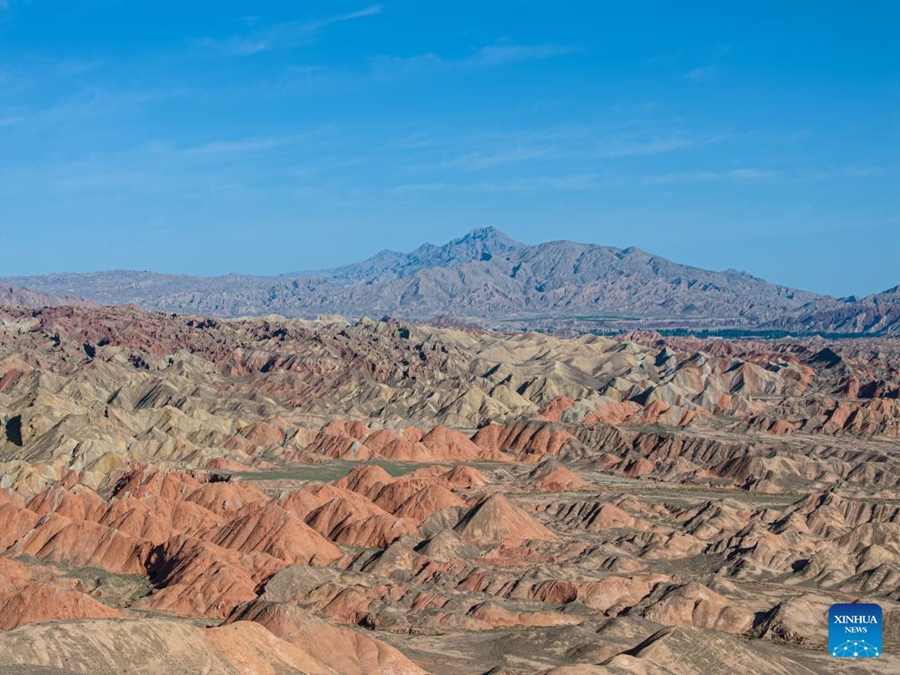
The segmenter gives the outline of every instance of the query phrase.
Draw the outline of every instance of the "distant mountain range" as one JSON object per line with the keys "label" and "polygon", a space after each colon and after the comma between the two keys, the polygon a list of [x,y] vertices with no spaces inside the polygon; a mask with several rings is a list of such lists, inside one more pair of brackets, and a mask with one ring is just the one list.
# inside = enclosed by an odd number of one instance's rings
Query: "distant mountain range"
{"label": "distant mountain range", "polygon": [[624,249],[559,240],[530,246],[514,240],[494,228],[483,228],[440,246],[426,244],[408,253],[384,251],[360,263],[319,271],[305,271],[268,277],[231,274],[217,278],[118,270],[79,274],[70,273],[0,278],[0,282],[16,289],[107,304],[133,304],[146,309],[225,317],[274,314],[310,318],[325,314],[431,320],[489,326],[558,328],[566,323],[607,328],[644,326],[777,329],[791,331],[854,332],[900,332],[900,292],[897,288],[863,299],[837,299],[770,283],[741,271],[715,272],[679,264],[633,247]]}
{"label": "distant mountain range", "polygon": [[837,299],[829,297],[819,299],[802,308],[799,312],[781,317],[771,322],[772,327],[795,331],[799,327],[808,332],[855,333],[877,333],[900,334],[900,284],[886,291],[859,299],[853,297]]}

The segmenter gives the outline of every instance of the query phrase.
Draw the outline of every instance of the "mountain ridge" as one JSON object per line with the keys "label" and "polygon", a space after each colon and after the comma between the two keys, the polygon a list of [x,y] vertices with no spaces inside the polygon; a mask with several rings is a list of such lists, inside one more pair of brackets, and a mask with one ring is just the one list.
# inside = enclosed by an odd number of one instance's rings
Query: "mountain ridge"
{"label": "mountain ridge", "polygon": [[805,324],[856,332],[895,330],[900,320],[896,299],[889,295],[886,312],[877,298],[849,302],[772,283],[739,270],[712,271],[675,262],[633,246],[623,248],[559,240],[530,245],[515,240],[493,227],[480,228],[442,245],[424,244],[407,253],[385,250],[360,262],[328,269],[267,276],[231,274],[214,278],[121,270],[80,274],[72,273],[0,278],[0,282],[58,296],[81,297],[105,304],[133,304],[148,309],[224,317],[280,314],[289,317],[313,318],[319,315],[388,316],[417,321],[439,316],[495,328],[514,320],[528,327],[538,319],[553,326],[576,317],[600,323],[625,317],[646,322],[698,322],[715,327],[774,327],[791,330],[801,329]]}
{"label": "mountain ridge", "polygon": [[[332,279],[341,278],[346,274],[351,278],[359,278],[362,271],[380,269],[382,273],[393,272],[399,278],[421,269],[428,269],[440,266],[449,266],[478,260],[487,261],[499,254],[527,247],[527,245],[517,241],[494,227],[476,228],[463,236],[442,245],[425,243],[408,253],[399,252],[386,249],[360,262],[323,270],[318,273]],[[301,275],[310,274],[302,271],[295,274]],[[383,262],[394,264],[378,266]]]}

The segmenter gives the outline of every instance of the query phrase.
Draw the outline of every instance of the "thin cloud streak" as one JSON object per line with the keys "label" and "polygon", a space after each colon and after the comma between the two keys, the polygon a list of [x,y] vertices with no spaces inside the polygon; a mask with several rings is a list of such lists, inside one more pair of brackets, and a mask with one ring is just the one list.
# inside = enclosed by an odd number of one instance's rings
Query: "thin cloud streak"
{"label": "thin cloud streak", "polygon": [[373,5],[358,11],[341,14],[315,21],[307,24],[308,28],[315,30],[319,30],[331,24],[377,15],[383,12],[383,5]]}
{"label": "thin cloud streak", "polygon": [[551,148],[524,147],[520,148],[513,148],[493,153],[474,152],[439,162],[439,168],[444,169],[467,171],[478,171],[501,165],[525,162],[545,157],[552,152]]}
{"label": "thin cloud streak", "polygon": [[484,67],[493,67],[538,60],[543,60],[578,53],[582,51],[579,47],[553,44],[523,45],[507,43],[500,43],[482,47],[470,56],[461,58],[446,58],[431,52],[408,57],[390,56],[380,56],[369,58],[370,71],[377,77],[387,79],[407,75],[413,75],[442,70],[446,71]]}
{"label": "thin cloud streak", "polygon": [[[415,170],[430,170],[474,172],[511,164],[549,162],[563,160],[585,160],[590,161],[623,159],[633,157],[643,157],[681,151],[717,142],[722,136],[696,137],[676,134],[655,136],[646,136],[633,132],[605,134],[589,128],[581,129],[567,129],[564,133],[551,130],[503,135],[494,139],[484,138],[459,139],[449,147],[458,148],[471,145],[472,149],[434,163],[412,165]],[[404,147],[413,152],[430,148],[428,139],[415,138]],[[435,141],[430,142],[440,148]]]}
{"label": "thin cloud streak", "polygon": [[802,175],[801,180],[811,183],[824,182],[832,180],[841,180],[862,179],[886,175],[887,170],[885,167],[859,164],[850,164],[852,165],[836,166],[833,165],[814,169]]}
{"label": "thin cloud streak", "polygon": [[698,67],[686,73],[683,77],[697,84],[711,81],[716,79],[724,73],[724,69],[714,64],[726,56],[731,50],[731,45],[726,43],[721,43],[709,46],[704,51],[704,60],[708,61],[707,65]]}
{"label": "thin cloud streak", "polygon": [[545,59],[580,52],[579,48],[550,44],[528,46],[500,44],[481,48],[474,56],[462,62],[469,65],[500,65]]}
{"label": "thin cloud streak", "polygon": [[715,181],[732,180],[746,182],[767,181],[779,179],[785,175],[779,170],[752,168],[740,168],[726,171],[685,171],[645,176],[640,182],[645,185],[661,185],[711,182]]}
{"label": "thin cloud streak", "polygon": [[236,36],[223,40],[205,37],[198,42],[203,47],[215,49],[227,55],[244,57],[276,49],[288,49],[313,42],[322,30],[331,25],[377,15],[383,12],[383,5],[373,5],[357,11],[335,15],[308,22],[294,21],[279,23],[255,31],[245,36]]}
{"label": "thin cloud streak", "polygon": [[426,193],[444,191],[473,191],[489,193],[532,192],[540,190],[564,191],[596,190],[605,187],[611,188],[615,186],[610,179],[601,180],[597,175],[591,174],[570,174],[572,175],[524,177],[493,181],[481,181],[469,183],[436,182],[426,183],[417,183],[394,186],[390,191],[400,194]]}
{"label": "thin cloud streak", "polygon": [[708,82],[716,79],[720,75],[721,71],[717,66],[703,66],[686,73],[684,77],[690,81],[696,83]]}
{"label": "thin cloud streak", "polygon": [[432,193],[441,191],[476,192],[533,192],[542,190],[549,191],[586,191],[613,190],[633,187],[731,181],[744,184],[782,178],[782,171],[750,168],[722,171],[671,172],[667,174],[645,175],[600,174],[594,173],[517,177],[501,180],[460,183],[447,181],[413,183],[394,186],[391,190],[397,194]]}
{"label": "thin cloud streak", "polygon": [[401,164],[407,173],[454,172],[475,172],[515,165],[549,166],[562,161],[586,163],[607,162],[689,151],[710,146],[732,138],[733,134],[720,132],[687,132],[677,120],[630,120],[613,124],[600,122],[581,125],[570,125],[503,131],[488,131],[452,136],[423,131],[413,132],[385,143],[381,152],[408,156]]}
{"label": "thin cloud streak", "polygon": [[[691,137],[673,136],[674,137],[652,138],[643,140],[630,137],[603,142],[592,156],[599,159],[608,159],[645,156],[667,153],[692,147],[701,144],[699,140]],[[704,142],[713,142],[712,138]]]}
{"label": "thin cloud streak", "polygon": [[[151,141],[126,150],[94,152],[66,162],[42,161],[19,166],[15,174],[0,177],[5,187],[14,189],[17,183],[33,183],[42,185],[49,190],[75,192],[89,190],[102,192],[117,191],[116,199],[124,198],[128,193],[150,193],[168,191],[179,195],[188,194],[195,189],[226,189],[230,185],[242,185],[245,191],[251,187],[261,193],[271,189],[279,189],[282,184],[307,180],[318,173],[348,166],[348,160],[323,154],[332,146],[331,127],[325,126],[303,134],[215,140],[195,145],[181,146],[169,142]],[[270,167],[262,159],[275,153],[283,153],[287,160]]]}
{"label": "thin cloud streak", "polygon": [[218,140],[188,147],[170,149],[168,150],[182,157],[210,157],[226,155],[240,155],[255,154],[299,145],[303,142],[322,138],[328,131],[328,127],[324,127],[308,134],[295,134],[261,137],[253,137],[234,140]]}
{"label": "thin cloud streak", "polygon": [[166,89],[128,90],[115,91],[88,89],[42,108],[26,110],[14,110],[7,117],[0,119],[0,127],[18,125],[40,126],[108,115],[139,105],[178,98],[193,92],[189,87]]}

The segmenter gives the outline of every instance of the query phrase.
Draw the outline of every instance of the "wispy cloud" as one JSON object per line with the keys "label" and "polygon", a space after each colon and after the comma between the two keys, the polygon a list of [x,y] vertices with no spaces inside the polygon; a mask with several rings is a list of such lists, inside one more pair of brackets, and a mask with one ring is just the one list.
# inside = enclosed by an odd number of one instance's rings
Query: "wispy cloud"
{"label": "wispy cloud", "polygon": [[782,177],[782,172],[778,170],[761,169],[753,168],[741,168],[729,171],[726,175],[731,178],[748,181],[760,181],[776,179]]}
{"label": "wispy cloud", "polygon": [[467,171],[477,171],[501,165],[530,161],[546,156],[552,152],[552,148],[540,147],[515,147],[494,152],[472,152],[456,157],[441,161],[439,165],[441,169],[447,169]]}
{"label": "wispy cloud", "polygon": [[610,182],[616,179],[602,178],[594,174],[568,174],[557,176],[545,176],[514,178],[504,180],[483,182],[476,185],[477,190],[489,192],[529,192],[541,190],[556,191],[575,191],[594,190],[613,186]]}
{"label": "wispy cloud", "polygon": [[703,66],[694,69],[685,74],[685,78],[694,83],[701,83],[711,81],[717,78],[721,72],[720,68],[713,66]]}
{"label": "wispy cloud", "polygon": [[317,31],[329,25],[342,22],[375,15],[382,13],[383,9],[383,5],[373,5],[363,9],[349,13],[339,14],[306,24],[306,28]]}
{"label": "wispy cloud", "polygon": [[719,43],[717,44],[710,45],[704,50],[706,56],[712,61],[716,61],[722,58],[730,52],[732,48],[732,45],[727,43]]}
{"label": "wispy cloud", "polygon": [[456,58],[448,58],[432,53],[425,53],[407,57],[389,56],[378,56],[370,59],[370,68],[375,75],[384,79],[438,70],[448,70],[498,66],[551,58],[581,52],[580,47],[552,44],[522,45],[502,42],[492,45],[481,47],[468,56]]}
{"label": "wispy cloud", "polygon": [[419,172],[461,172],[465,173],[499,169],[511,165],[546,165],[562,162],[593,162],[650,156],[681,151],[715,143],[727,137],[720,135],[695,135],[663,128],[653,130],[638,124],[620,128],[610,128],[602,126],[556,127],[445,137],[421,133],[413,134],[389,143],[385,149],[409,154],[412,158],[404,164],[409,170]]}
{"label": "wispy cloud", "polygon": [[373,76],[380,79],[390,79],[398,76],[413,75],[448,68],[450,63],[432,52],[409,57],[387,56],[377,56],[369,59],[369,67]]}
{"label": "wispy cloud", "polygon": [[508,130],[501,131],[487,130],[463,134],[453,135],[440,134],[432,132],[415,132],[389,142],[389,147],[408,150],[425,149],[447,149],[458,150],[462,148],[470,148],[474,151],[488,152],[498,148],[508,148],[530,146],[537,144],[546,145],[553,145],[579,142],[592,134],[588,127],[564,126],[553,126],[551,127]]}
{"label": "wispy cloud", "polygon": [[6,189],[15,190],[17,185],[41,185],[43,190],[81,196],[88,193],[101,195],[103,199],[126,200],[138,194],[166,193],[178,199],[192,199],[201,194],[249,192],[276,193],[297,189],[326,173],[343,170],[348,164],[347,159],[333,152],[334,138],[329,125],[303,133],[253,137],[223,138],[190,145],[179,144],[171,141],[148,141],[127,149],[97,151],[66,161],[60,161],[56,158],[20,164],[14,172],[4,175],[0,165],[0,181]]}
{"label": "wispy cloud", "polygon": [[470,58],[463,60],[464,65],[499,65],[552,58],[552,57],[580,52],[578,48],[569,46],[552,44],[530,45],[499,44],[481,48]]}
{"label": "wispy cloud", "polygon": [[55,76],[59,77],[66,78],[87,73],[101,67],[104,63],[103,59],[82,60],[78,59],[65,59],[54,64]]}
{"label": "wispy cloud", "polygon": [[671,63],[677,61],[681,56],[681,51],[672,51],[674,52],[669,52],[657,54],[647,60],[645,65],[652,65],[660,63]]}
{"label": "wispy cloud", "polygon": [[412,183],[397,185],[391,188],[391,191],[400,194],[424,193],[442,191],[449,189],[452,185],[449,183],[436,181],[437,182],[430,182]]}
{"label": "wispy cloud", "polygon": [[730,180],[745,182],[758,182],[775,180],[783,177],[783,172],[779,170],[746,167],[736,169],[712,171],[680,171],[661,174],[652,174],[643,176],[638,182],[645,185],[669,185],[689,183],[699,183]]}
{"label": "wispy cloud", "polygon": [[701,54],[707,64],[693,69],[684,75],[685,79],[698,84],[715,80],[724,73],[724,68],[715,64],[718,62],[731,51],[731,44],[720,43],[706,47]]}
{"label": "wispy cloud", "polygon": [[710,171],[685,171],[660,174],[585,173],[513,177],[495,180],[467,182],[451,181],[438,181],[400,184],[391,189],[399,194],[446,192],[522,193],[542,191],[583,191],[612,190],[653,186],[732,181],[739,183],[748,183],[775,180],[783,177],[782,171],[754,168],[741,168],[732,170]]}
{"label": "wispy cloud", "polygon": [[885,175],[887,171],[886,167],[863,164],[851,164],[847,165],[829,165],[822,167],[817,167],[803,171],[800,176],[802,181],[813,183],[834,180],[843,180],[862,179],[876,177]]}
{"label": "wispy cloud", "polygon": [[254,137],[231,140],[216,140],[193,146],[166,149],[186,158],[194,157],[199,158],[229,155],[239,155],[256,154],[288,147],[319,137],[325,132],[321,130],[310,134],[296,134],[260,137]]}
{"label": "wispy cloud", "polygon": [[654,155],[667,153],[692,147],[703,143],[710,142],[714,139],[701,140],[689,136],[677,135],[670,135],[645,137],[628,134],[623,134],[610,138],[601,140],[593,154],[596,158],[607,159]]}
{"label": "wispy cloud", "polygon": [[609,179],[600,177],[594,174],[569,174],[556,176],[544,176],[516,177],[502,180],[469,182],[465,183],[437,182],[403,184],[393,187],[392,191],[398,194],[406,194],[459,191],[493,193],[522,193],[546,190],[551,191],[573,191],[594,190],[604,187],[613,187]]}
{"label": "wispy cloud", "polygon": [[255,30],[245,35],[233,36],[223,40],[207,37],[200,40],[200,45],[233,56],[250,56],[258,53],[276,49],[288,49],[312,42],[322,30],[331,25],[381,14],[383,10],[382,5],[373,5],[353,12],[338,14],[307,22],[293,21],[275,24]]}
{"label": "wispy cloud", "polygon": [[110,90],[86,89],[42,108],[19,108],[6,111],[6,117],[0,118],[0,126],[26,125],[38,127],[87,118],[96,118],[100,116],[114,114],[123,110],[157,101],[167,100],[181,97],[192,91],[187,88],[174,88],[170,89],[124,90]]}

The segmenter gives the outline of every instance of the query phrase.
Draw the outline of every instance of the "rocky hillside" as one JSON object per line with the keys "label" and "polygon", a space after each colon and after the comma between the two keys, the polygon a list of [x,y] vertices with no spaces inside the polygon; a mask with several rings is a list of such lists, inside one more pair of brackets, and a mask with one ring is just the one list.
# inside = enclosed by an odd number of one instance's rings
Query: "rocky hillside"
{"label": "rocky hillside", "polygon": [[884,610],[885,653],[856,672],[893,674],[900,670],[900,445],[900,345],[896,339],[737,341],[633,333],[617,339],[462,331],[400,322],[206,318],[147,312],[127,307],[6,308],[0,317],[0,675],[110,675],[122,673],[198,673],[238,675],[704,675],[708,673],[846,673],[846,666],[825,651],[827,607],[836,602],[878,602]]}
{"label": "rocky hillside", "polygon": [[388,315],[413,320],[443,316],[495,325],[512,318],[630,317],[656,319],[700,319],[745,326],[769,322],[821,299],[818,295],[768,283],[740,271],[714,272],[681,265],[633,247],[622,249],[559,240],[529,247],[491,228],[476,230],[441,247],[427,244],[407,253],[384,251],[361,263],[319,272],[302,272],[276,277],[229,276],[208,278],[123,271],[7,278],[4,283],[59,295],[78,295],[106,304],[133,303],[143,308],[223,316],[282,314],[286,316],[311,318],[326,313],[351,317]]}
{"label": "rocky hillside", "polygon": [[[276,446],[267,462],[299,457],[305,449],[344,460],[379,459],[407,461],[511,460],[490,434],[500,431],[488,425],[474,439],[446,434],[446,427],[473,431],[489,423],[512,424],[529,417],[573,427],[564,436],[571,457],[582,457],[594,440],[580,436],[599,425],[680,429],[710,440],[720,450],[707,457],[707,447],[677,470],[689,473],[727,470],[716,464],[734,453],[763,466],[784,437],[815,437],[815,443],[795,441],[781,448],[780,474],[799,477],[807,455],[832,458],[826,474],[858,483],[864,461],[883,462],[879,449],[860,440],[852,462],[834,463],[848,452],[846,440],[826,442],[829,437],[900,437],[900,355],[895,341],[793,342],[766,344],[664,338],[636,333],[624,341],[590,335],[573,340],[535,334],[508,336],[367,320],[356,323],[261,319],[219,320],[141,312],[130,308],[58,308],[39,310],[0,308],[0,447],[7,484],[26,486],[60,478],[70,468],[99,475],[132,459],[158,464],[204,468],[214,463],[248,464],[247,442],[259,437]],[[370,421],[374,426],[367,434],[337,432],[324,425],[336,417]],[[628,437],[604,438],[603,445],[627,454],[613,466],[624,473],[632,460]],[[884,465],[871,480],[884,487],[900,485],[896,465]],[[746,467],[730,478],[739,484],[772,481]],[[547,449],[528,449],[527,443],[515,450],[536,457]],[[747,431],[763,434],[754,444],[742,439]],[[737,433],[725,447],[717,436]],[[392,430],[418,426],[400,437]]]}
{"label": "rocky hillside", "polygon": [[900,285],[891,289],[859,299],[853,296],[839,299],[823,298],[812,302],[793,313],[770,322],[772,327],[795,331],[801,330],[834,333],[877,333],[900,334]]}
{"label": "rocky hillside", "polygon": [[59,306],[64,305],[77,305],[94,304],[79,298],[60,297],[46,293],[35,291],[25,288],[17,288],[0,284],[0,305],[15,305],[34,308]]}

